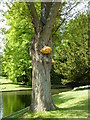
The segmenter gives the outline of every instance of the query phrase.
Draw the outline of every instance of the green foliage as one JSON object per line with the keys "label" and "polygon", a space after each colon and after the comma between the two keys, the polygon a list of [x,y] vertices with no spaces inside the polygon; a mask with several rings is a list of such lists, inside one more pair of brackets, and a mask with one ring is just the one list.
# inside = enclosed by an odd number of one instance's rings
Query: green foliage
{"label": "green foliage", "polygon": [[55,72],[59,74],[61,74],[65,77],[62,79],[62,83],[65,84],[69,83],[76,84],[88,84],[89,75],[88,58],[88,14],[83,14],[79,16],[74,20],[71,20],[65,28],[62,35],[61,34],[62,40],[62,41],[58,47],[57,46],[57,51],[55,59],[56,59],[56,63],[54,67],[55,68]]}
{"label": "green foliage", "polygon": [[59,43],[60,44],[62,40],[61,34],[63,33],[60,31],[60,29],[63,25],[63,22],[65,25],[65,18],[62,18],[62,14],[61,16],[62,12],[62,10],[65,6],[66,4],[67,3],[63,2],[60,7],[60,9],[58,17],[56,19],[52,32],[52,39],[53,51],[53,55],[52,53],[53,57],[54,57],[56,53],[56,45],[57,47]]}
{"label": "green foliage", "polygon": [[6,36],[6,46],[4,51],[3,60],[3,65],[4,71],[9,78],[15,82],[18,80],[20,81],[24,80],[25,81],[29,80],[31,76],[31,69],[32,63],[30,59],[29,52],[29,50],[31,39],[33,35],[33,27],[30,21],[30,19],[28,19],[29,12],[27,7],[25,3],[23,2],[17,3],[19,2],[15,2],[9,10],[5,17],[6,17],[7,21],[7,25],[11,26],[10,27],[5,34]]}
{"label": "green foliage", "polygon": [[30,80],[27,82],[27,86],[32,86],[32,80]]}
{"label": "green foliage", "polygon": [[0,77],[2,73],[1,68],[2,70],[2,55],[0,53]]}
{"label": "green foliage", "polygon": [[[30,11],[28,11],[28,9],[25,3],[15,2],[14,5],[13,3],[11,8],[8,4],[9,9],[10,8],[8,12],[5,16],[7,20],[7,25],[11,26],[10,27],[6,32],[2,31],[5,33],[6,37],[6,47],[4,51],[3,60],[3,64],[4,74],[6,74],[9,78],[10,79],[14,81],[14,82],[19,81],[27,81],[31,79],[31,63],[32,63],[29,56],[29,47],[31,40],[32,37],[34,32],[33,27],[30,20],[30,16],[27,15],[30,15]],[[61,14],[61,12],[60,10],[59,16],[55,25],[54,26],[53,35],[54,33],[53,41],[58,38],[59,32],[54,32],[55,30],[59,25],[59,18]],[[41,3],[34,3],[36,10],[38,14],[40,20],[40,17]],[[57,43],[54,42],[53,44],[54,46],[57,45],[58,41]],[[29,85],[30,84],[31,86],[31,83],[28,82],[27,84]],[[62,9],[63,5],[62,3],[61,9]],[[59,77],[58,75],[57,79],[57,81]],[[56,74],[57,76],[57,73],[53,73]],[[53,74],[50,75],[53,76]],[[28,18],[29,16],[29,20]],[[52,76],[51,78],[53,78]],[[60,79],[59,80],[60,82]]]}
{"label": "green foliage", "polygon": [[[55,56],[55,51],[57,48],[57,53],[55,59],[56,59],[56,63],[54,67],[55,69],[55,73],[52,68],[51,73],[51,82],[53,83],[55,82],[53,80],[56,75],[55,84],[57,83],[56,81],[62,82],[61,81],[61,77],[63,78],[62,83],[65,84],[69,82],[70,82],[82,79],[83,80],[84,77],[83,76],[87,76],[85,78],[85,80],[87,80],[88,68],[88,61],[87,63],[88,55],[88,48],[87,44],[88,37],[87,33],[88,27],[88,22],[87,15],[81,15],[77,18],[75,20],[71,20],[70,22],[65,28],[65,30],[63,26],[64,32],[62,29],[60,32],[59,28],[62,24],[60,25],[64,19],[61,16],[60,18],[62,10],[65,5],[65,4],[66,3],[62,4],[60,9],[59,16],[57,19],[53,29],[52,35],[53,39],[53,56]],[[33,27],[31,23],[30,16],[30,12],[24,2],[15,2],[10,8],[8,12],[5,16],[7,20],[7,25],[11,26],[10,27],[5,33],[6,37],[6,47],[4,51],[3,60],[3,68],[4,74],[6,74],[11,80],[16,81],[27,81],[31,79],[31,72],[32,64],[31,59],[29,56],[29,48],[31,40],[32,37],[34,32]],[[34,3],[39,17],[40,19],[40,14],[41,4],[39,3]],[[78,77],[79,75],[79,79]]]}
{"label": "green foliage", "polygon": [[58,85],[59,84],[60,86],[61,82],[61,79],[63,76],[59,74],[54,71],[54,67],[52,67],[50,74],[51,80],[51,84],[54,85]]}

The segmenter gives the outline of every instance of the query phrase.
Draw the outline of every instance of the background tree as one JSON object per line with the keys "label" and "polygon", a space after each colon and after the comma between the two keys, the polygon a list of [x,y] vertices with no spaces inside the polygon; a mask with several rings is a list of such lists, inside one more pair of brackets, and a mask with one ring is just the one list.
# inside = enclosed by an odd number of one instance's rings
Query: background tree
{"label": "background tree", "polygon": [[2,74],[2,54],[0,52],[0,77]]}
{"label": "background tree", "polygon": [[88,58],[88,13],[86,14],[82,14],[78,16],[75,20],[71,20],[67,25],[65,28],[61,37],[62,38],[62,42],[60,44],[57,49],[56,59],[56,63],[54,67],[55,68],[55,72],[59,74],[61,74],[65,77],[62,79],[62,83],[65,84],[70,83],[74,86],[76,86],[88,84],[89,75]]}
{"label": "background tree", "polygon": [[[29,81],[31,78],[31,60],[29,54],[29,46],[31,41],[30,40],[33,35],[33,28],[31,24],[28,19],[28,11],[27,7],[25,3],[20,3],[18,4],[17,2],[13,4],[11,8],[6,15],[7,23],[10,27],[5,33],[6,37],[6,43],[5,41],[6,46],[4,50],[3,61],[3,65],[4,71],[8,77],[10,79],[14,81],[14,82],[21,81]],[[16,15],[15,13],[16,11]]]}

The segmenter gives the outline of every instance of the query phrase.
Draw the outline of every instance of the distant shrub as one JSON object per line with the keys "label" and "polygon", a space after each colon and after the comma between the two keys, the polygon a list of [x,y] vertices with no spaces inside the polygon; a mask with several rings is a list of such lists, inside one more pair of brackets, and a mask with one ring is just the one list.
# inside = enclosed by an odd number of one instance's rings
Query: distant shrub
{"label": "distant shrub", "polygon": [[62,75],[57,73],[54,71],[54,68],[53,65],[50,73],[51,84],[54,85],[61,85],[62,84],[61,81]]}
{"label": "distant shrub", "polygon": [[32,81],[30,79],[27,83],[27,86],[32,86]]}

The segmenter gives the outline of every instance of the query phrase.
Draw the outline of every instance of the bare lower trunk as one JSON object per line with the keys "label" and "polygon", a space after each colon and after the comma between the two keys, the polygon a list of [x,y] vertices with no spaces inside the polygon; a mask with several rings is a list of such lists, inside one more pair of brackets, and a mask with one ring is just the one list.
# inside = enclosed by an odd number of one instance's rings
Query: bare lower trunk
{"label": "bare lower trunk", "polygon": [[[56,108],[54,104],[53,103],[51,95],[51,88],[50,77],[51,61],[51,56],[49,55],[42,55],[44,54],[40,53],[40,49],[38,49],[37,50],[39,43],[33,43],[31,51],[32,53],[32,64],[33,68],[32,73],[32,93],[31,106],[31,110],[34,111],[38,112],[42,111],[46,111],[51,109],[55,109]],[[42,46],[40,44],[40,47],[39,48]]]}

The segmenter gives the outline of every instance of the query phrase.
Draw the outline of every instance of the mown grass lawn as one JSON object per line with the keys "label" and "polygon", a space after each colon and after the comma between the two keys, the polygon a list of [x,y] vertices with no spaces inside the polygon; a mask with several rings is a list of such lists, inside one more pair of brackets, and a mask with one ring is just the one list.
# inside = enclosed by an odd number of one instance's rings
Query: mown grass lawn
{"label": "mown grass lawn", "polygon": [[11,117],[12,118],[16,118],[16,119],[18,118],[24,120],[22,119],[29,118],[50,118],[48,119],[57,118],[88,118],[88,90],[80,90],[76,91],[70,91],[61,93],[54,95],[53,96],[53,100],[56,105],[59,109],[52,111],[45,112],[33,113],[32,112],[27,110],[27,108],[25,111],[21,112],[19,112],[15,114],[14,115],[9,117],[9,118]]}
{"label": "mown grass lawn", "polygon": [[5,79],[0,79],[0,92],[6,91],[10,91],[21,90],[30,90],[32,88],[29,86],[16,84],[13,84],[11,80]]}
{"label": "mown grass lawn", "polygon": [[11,84],[2,84],[4,85],[0,85],[0,91],[3,91],[1,92],[5,91],[9,91],[22,90],[31,90],[31,87],[28,87],[24,85]]}
{"label": "mown grass lawn", "polygon": [[0,85],[4,83],[12,83],[12,81],[8,79],[4,78],[0,78]]}

